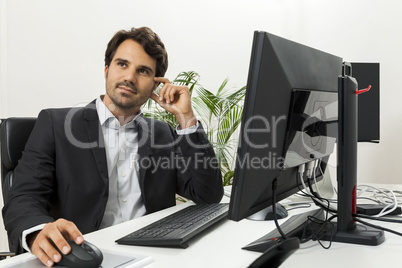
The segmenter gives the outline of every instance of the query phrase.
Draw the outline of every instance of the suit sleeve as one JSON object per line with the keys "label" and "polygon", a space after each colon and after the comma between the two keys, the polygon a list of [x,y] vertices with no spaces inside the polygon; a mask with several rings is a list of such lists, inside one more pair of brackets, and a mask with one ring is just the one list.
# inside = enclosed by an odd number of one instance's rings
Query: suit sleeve
{"label": "suit sleeve", "polygon": [[5,227],[8,233],[10,244],[10,249],[17,254],[23,251],[20,240],[23,231],[39,224],[55,221],[49,215],[48,211],[49,205],[49,200],[52,192],[54,180],[54,136],[52,130],[50,116],[47,111],[42,111],[39,115],[34,128],[28,140],[21,159],[14,172],[13,183],[10,193],[10,198],[2,210]]}
{"label": "suit sleeve", "polygon": [[222,198],[223,194],[222,177],[220,168],[214,151],[201,124],[200,124],[196,132],[191,134],[182,135],[178,136],[176,152],[183,163],[178,168],[178,176],[177,193],[185,197],[190,199],[196,203],[218,203]]}

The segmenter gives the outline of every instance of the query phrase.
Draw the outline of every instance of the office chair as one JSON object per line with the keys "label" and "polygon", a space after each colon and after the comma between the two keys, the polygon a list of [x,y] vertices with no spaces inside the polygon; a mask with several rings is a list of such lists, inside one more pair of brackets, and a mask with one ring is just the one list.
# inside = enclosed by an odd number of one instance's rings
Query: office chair
{"label": "office chair", "polygon": [[12,186],[13,172],[18,163],[18,162],[22,155],[22,152],[33,128],[37,118],[19,118],[15,117],[2,120],[0,131],[1,143],[1,173],[2,189],[4,204],[8,199],[8,195],[10,190]]}
{"label": "office chair", "polygon": [[[22,155],[22,152],[33,128],[37,118],[17,118],[15,117],[2,120],[0,129],[1,149],[1,181],[3,198],[4,204],[8,201],[10,189],[11,189],[13,181],[13,172],[18,163],[18,162]],[[5,257],[15,255],[12,253],[0,252],[0,259]]]}

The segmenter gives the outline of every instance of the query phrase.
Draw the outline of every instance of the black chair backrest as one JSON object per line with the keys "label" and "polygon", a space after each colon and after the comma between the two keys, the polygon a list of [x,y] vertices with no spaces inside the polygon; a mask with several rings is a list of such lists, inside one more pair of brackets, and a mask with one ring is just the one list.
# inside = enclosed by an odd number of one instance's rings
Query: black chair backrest
{"label": "black chair backrest", "polygon": [[36,118],[13,117],[2,120],[1,125],[0,131],[1,143],[1,176],[2,190],[4,203],[6,203],[8,199],[8,195],[10,190],[12,186],[13,175],[13,171],[17,165],[21,157],[27,141],[36,122]]}

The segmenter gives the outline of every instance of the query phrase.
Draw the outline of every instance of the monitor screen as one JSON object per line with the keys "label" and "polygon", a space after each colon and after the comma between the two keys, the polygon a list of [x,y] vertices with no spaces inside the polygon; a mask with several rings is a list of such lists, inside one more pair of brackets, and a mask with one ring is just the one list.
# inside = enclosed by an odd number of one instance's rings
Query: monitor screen
{"label": "monitor screen", "polygon": [[[333,152],[336,134],[332,133],[332,127],[331,123],[337,120],[337,107],[338,77],[342,71],[342,59],[338,57],[265,32],[255,32],[254,37],[240,134],[229,211],[229,219],[238,221],[272,205],[272,182],[277,178],[276,200],[281,200],[297,192],[302,187],[297,175],[299,165],[318,159],[325,159]],[[325,171],[325,161],[322,161],[321,169]]]}

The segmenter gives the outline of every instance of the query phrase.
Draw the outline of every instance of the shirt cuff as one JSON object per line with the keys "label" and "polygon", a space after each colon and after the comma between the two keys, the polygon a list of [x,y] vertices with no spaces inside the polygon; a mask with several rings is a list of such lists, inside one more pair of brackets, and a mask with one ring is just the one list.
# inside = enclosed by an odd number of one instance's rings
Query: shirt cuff
{"label": "shirt cuff", "polygon": [[179,135],[183,135],[195,133],[197,130],[199,126],[199,122],[198,119],[196,125],[183,129],[182,130],[179,124],[176,129],[176,133]]}
{"label": "shirt cuff", "polygon": [[28,235],[32,233],[43,229],[46,224],[41,224],[36,226],[35,226],[23,231],[22,236],[22,246],[26,251],[31,252],[27,243],[26,238]]}

